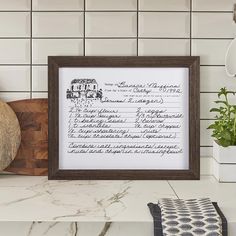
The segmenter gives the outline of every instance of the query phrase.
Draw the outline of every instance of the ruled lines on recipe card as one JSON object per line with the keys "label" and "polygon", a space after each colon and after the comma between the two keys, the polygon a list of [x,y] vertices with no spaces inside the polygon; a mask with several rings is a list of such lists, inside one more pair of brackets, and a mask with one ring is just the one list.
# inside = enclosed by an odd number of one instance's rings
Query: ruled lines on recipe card
{"label": "ruled lines on recipe card", "polygon": [[[64,142],[67,154],[83,158],[90,157],[104,157],[108,156],[114,158],[145,158],[149,157],[154,158],[178,158],[179,155],[183,156],[186,134],[186,122],[187,116],[185,109],[187,105],[186,98],[186,85],[182,75],[186,72],[183,68],[178,69],[172,68],[179,73],[175,75],[169,71],[163,68],[150,70],[155,73],[149,73],[145,68],[137,69],[117,69],[109,75],[109,71],[95,68],[89,71],[84,69],[77,74],[69,69],[69,74],[70,80],[67,79],[64,88],[65,99],[62,98],[63,102]],[[172,79],[174,75],[177,79]]]}

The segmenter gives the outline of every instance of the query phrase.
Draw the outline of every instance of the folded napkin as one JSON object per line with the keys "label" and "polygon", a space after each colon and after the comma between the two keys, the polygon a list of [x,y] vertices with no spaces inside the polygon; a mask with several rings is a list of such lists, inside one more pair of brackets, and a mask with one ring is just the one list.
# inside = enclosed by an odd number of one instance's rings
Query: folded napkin
{"label": "folded napkin", "polygon": [[227,236],[227,222],[223,214],[216,203],[212,203],[209,198],[184,200],[182,199],[173,199],[165,198],[159,200],[157,204],[149,203],[148,206],[153,217],[154,221],[154,236],[220,236]]}

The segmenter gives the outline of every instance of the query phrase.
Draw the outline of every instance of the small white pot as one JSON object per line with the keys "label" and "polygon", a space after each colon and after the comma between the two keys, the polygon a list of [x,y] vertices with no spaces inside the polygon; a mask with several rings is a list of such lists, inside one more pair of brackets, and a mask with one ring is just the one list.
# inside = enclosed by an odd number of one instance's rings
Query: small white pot
{"label": "small white pot", "polygon": [[213,173],[216,178],[219,182],[236,182],[236,146],[223,147],[219,145],[215,142],[213,142]]}

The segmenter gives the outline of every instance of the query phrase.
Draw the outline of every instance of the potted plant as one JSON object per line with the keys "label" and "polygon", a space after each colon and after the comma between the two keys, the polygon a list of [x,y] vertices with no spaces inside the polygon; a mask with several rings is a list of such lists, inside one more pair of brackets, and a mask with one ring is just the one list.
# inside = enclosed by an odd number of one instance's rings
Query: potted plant
{"label": "potted plant", "polygon": [[214,139],[213,146],[213,173],[216,178],[221,182],[236,182],[236,105],[229,104],[229,95],[235,96],[235,92],[229,91],[225,87],[220,89],[218,96],[219,100],[214,102],[219,106],[211,109],[210,112],[216,113],[215,119],[214,123],[207,128],[213,130],[212,135]]}

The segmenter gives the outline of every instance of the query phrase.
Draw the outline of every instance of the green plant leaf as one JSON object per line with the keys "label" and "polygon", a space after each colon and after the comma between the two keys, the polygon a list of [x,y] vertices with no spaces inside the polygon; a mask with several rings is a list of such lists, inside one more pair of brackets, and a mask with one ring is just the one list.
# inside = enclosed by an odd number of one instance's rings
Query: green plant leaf
{"label": "green plant leaf", "polygon": [[211,111],[209,112],[221,112],[221,110],[217,108],[213,108],[209,110]]}
{"label": "green plant leaf", "polygon": [[215,103],[220,104],[221,103],[226,105],[227,107],[227,102],[226,101],[218,100],[219,101],[214,101]]}
{"label": "green plant leaf", "polygon": [[230,142],[227,140],[222,139],[217,141],[220,143],[218,144],[224,147],[226,147],[230,146]]}
{"label": "green plant leaf", "polygon": [[219,99],[221,95],[226,95],[227,94],[227,90],[226,87],[222,87],[224,88],[221,88],[219,94],[218,92],[218,97]]}
{"label": "green plant leaf", "polygon": [[225,130],[221,133],[222,138],[223,138],[228,141],[232,140],[231,139],[231,135],[229,131]]}
{"label": "green plant leaf", "polygon": [[226,147],[232,145],[236,145],[236,104],[229,104],[228,95],[231,94],[235,96],[235,91],[228,91],[225,86],[224,88],[221,88],[218,94],[218,98],[220,98],[219,100],[213,101],[217,104],[219,104],[219,107],[217,107],[210,109],[210,112],[214,112],[219,113],[215,115],[215,117],[216,121],[207,127],[207,129],[212,129],[212,135],[219,145]]}
{"label": "green plant leaf", "polygon": [[213,129],[217,128],[217,125],[215,124],[211,124],[211,125],[206,128],[209,129]]}

